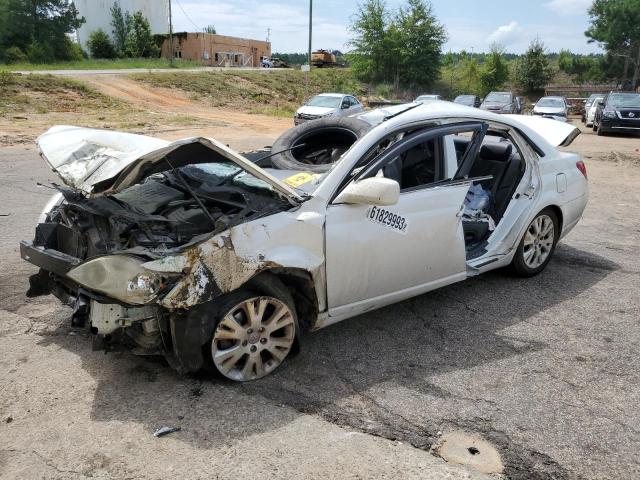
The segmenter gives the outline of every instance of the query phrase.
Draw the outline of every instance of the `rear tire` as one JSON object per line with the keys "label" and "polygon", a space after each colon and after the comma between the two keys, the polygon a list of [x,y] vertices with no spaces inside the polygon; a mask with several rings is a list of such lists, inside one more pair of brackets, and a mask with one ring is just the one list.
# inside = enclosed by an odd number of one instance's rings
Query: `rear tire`
{"label": "rear tire", "polygon": [[531,222],[527,228],[513,258],[511,265],[512,270],[518,275],[524,277],[530,277],[536,275],[544,270],[552,257],[559,237],[559,220],[553,209],[547,208],[538,213]]}
{"label": "rear tire", "polygon": [[600,136],[605,136],[607,132],[605,131],[603,127],[599,124],[597,130],[597,135]]}
{"label": "rear tire", "polygon": [[[274,156],[271,160],[272,164],[278,168],[283,169],[301,170],[319,173],[327,172],[346,150],[369,131],[371,127],[367,122],[352,117],[330,117],[310,121],[292,128],[283,133],[274,143],[272,147],[272,152],[284,151]],[[305,145],[291,150],[287,150],[303,143]]]}

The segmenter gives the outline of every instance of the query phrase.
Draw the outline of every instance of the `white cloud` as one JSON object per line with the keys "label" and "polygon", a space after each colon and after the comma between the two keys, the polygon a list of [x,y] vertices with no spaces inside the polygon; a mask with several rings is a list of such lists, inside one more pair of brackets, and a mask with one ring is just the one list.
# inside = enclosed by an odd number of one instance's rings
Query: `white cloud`
{"label": "white cloud", "polygon": [[512,44],[520,40],[522,36],[523,30],[516,21],[512,21],[507,24],[499,27],[487,37],[487,42],[490,44],[495,43],[508,48],[510,44]]}
{"label": "white cloud", "polygon": [[544,4],[544,7],[559,15],[567,16],[574,15],[584,15],[592,3],[592,0],[552,0]]}

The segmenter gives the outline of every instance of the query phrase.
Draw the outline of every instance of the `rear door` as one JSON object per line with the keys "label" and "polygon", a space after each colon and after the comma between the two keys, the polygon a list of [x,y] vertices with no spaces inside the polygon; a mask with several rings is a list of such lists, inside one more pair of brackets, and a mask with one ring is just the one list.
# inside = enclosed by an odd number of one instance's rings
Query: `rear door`
{"label": "rear door", "polygon": [[[397,204],[389,206],[329,204],[326,217],[326,266],[329,315],[336,321],[466,278],[465,246],[461,220],[463,202],[471,182],[467,177],[486,131],[486,125],[481,123],[465,123],[438,127],[407,135],[365,166],[351,181],[358,181],[372,176],[381,175],[398,180],[401,184],[401,194]],[[452,178],[444,178],[444,137],[461,132],[473,132],[473,137],[456,173]],[[422,147],[426,153],[424,169],[416,159]],[[404,163],[399,174],[395,163]],[[430,155],[433,149],[433,163]]]}

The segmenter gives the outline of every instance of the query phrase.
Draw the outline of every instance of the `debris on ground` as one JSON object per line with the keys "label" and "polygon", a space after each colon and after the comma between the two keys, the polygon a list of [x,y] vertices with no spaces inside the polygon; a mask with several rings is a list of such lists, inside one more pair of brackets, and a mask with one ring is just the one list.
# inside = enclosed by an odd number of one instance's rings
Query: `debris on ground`
{"label": "debris on ground", "polygon": [[167,435],[171,433],[176,432],[181,430],[181,427],[160,426],[162,427],[157,428],[153,433],[154,437],[159,437]]}

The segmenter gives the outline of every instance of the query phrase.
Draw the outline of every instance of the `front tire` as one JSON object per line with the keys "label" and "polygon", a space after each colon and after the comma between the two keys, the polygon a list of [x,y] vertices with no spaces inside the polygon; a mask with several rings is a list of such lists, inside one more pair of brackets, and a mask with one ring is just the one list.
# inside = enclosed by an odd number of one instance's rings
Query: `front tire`
{"label": "front tire", "polygon": [[511,264],[513,271],[520,276],[525,277],[530,277],[536,275],[545,269],[553,254],[559,237],[559,223],[558,218],[554,211],[550,209],[544,209],[536,215],[529,225],[517,249]]}
{"label": "front tire", "polygon": [[247,290],[240,290],[227,296],[219,308],[212,337],[205,347],[205,357],[208,367],[229,379],[243,382],[262,378],[277,369],[289,354],[295,342],[297,333],[297,320],[295,307],[291,298],[279,298],[269,295],[263,295]]}

